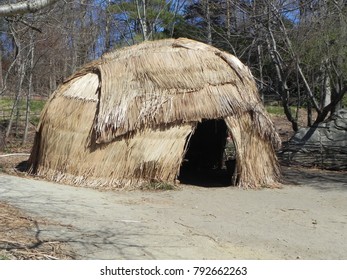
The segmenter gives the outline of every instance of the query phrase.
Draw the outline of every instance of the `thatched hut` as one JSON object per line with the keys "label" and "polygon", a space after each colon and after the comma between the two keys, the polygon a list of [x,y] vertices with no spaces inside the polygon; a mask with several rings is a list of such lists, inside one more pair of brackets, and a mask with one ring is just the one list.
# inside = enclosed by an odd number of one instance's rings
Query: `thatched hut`
{"label": "thatched hut", "polygon": [[[279,169],[275,151],[280,145],[280,140],[268,115],[259,97],[254,79],[248,68],[232,55],[205,44],[187,39],[171,39],[144,43],[105,54],[101,59],[87,65],[67,80],[55,91],[43,110],[37,130],[35,142],[29,161],[33,173],[54,181],[99,188],[123,187],[147,181],[175,182],[179,174],[183,161],[190,160],[192,165],[200,163],[207,159],[215,162],[221,159],[224,142],[227,132],[232,136],[236,150],[236,171],[233,177],[234,184],[243,187],[256,187],[275,183],[279,175]],[[200,135],[200,141],[193,141],[194,135]],[[195,154],[200,148],[200,158]]]}

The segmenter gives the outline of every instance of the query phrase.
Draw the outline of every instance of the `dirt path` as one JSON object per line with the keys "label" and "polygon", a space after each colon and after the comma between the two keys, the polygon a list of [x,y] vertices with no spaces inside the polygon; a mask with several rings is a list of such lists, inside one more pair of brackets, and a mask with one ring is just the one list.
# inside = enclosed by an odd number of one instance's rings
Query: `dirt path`
{"label": "dirt path", "polygon": [[233,188],[203,188],[187,186],[178,191],[152,192],[101,192],[91,189],[79,188],[0,174],[0,201],[6,202],[23,210],[33,216],[56,222],[55,225],[39,224],[39,233],[40,237],[67,242],[73,247],[79,259],[297,259],[347,259],[347,179],[344,173],[326,173],[286,169],[286,175],[288,182],[299,182],[300,185],[285,185],[282,189],[244,190]]}

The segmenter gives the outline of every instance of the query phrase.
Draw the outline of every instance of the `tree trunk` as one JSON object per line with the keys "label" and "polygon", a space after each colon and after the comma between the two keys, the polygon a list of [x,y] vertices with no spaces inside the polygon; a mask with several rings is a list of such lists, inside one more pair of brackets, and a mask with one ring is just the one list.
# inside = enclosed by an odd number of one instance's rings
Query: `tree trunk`
{"label": "tree trunk", "polygon": [[332,93],[330,79],[329,74],[328,76],[326,72],[324,75],[323,82],[323,90],[322,88],[323,94],[323,108],[329,105],[331,102],[332,101],[331,98]]}
{"label": "tree trunk", "polygon": [[298,71],[296,71],[296,75],[297,91],[297,97],[298,95],[297,101],[296,114],[295,119],[297,123],[299,119],[300,108],[301,106],[301,96],[300,83],[299,78]]}
{"label": "tree trunk", "polygon": [[72,25],[72,49],[71,53],[72,57],[71,62],[71,71],[72,73],[75,72],[78,66],[77,67],[78,53],[78,45],[77,41],[78,35],[77,36],[78,31],[76,31],[76,29],[75,25]]}
{"label": "tree trunk", "polygon": [[24,133],[22,142],[23,146],[27,141],[29,127],[30,121],[29,123],[30,113],[30,104],[31,98],[33,91],[33,78],[34,58],[34,53],[35,49],[34,40],[34,35],[32,30],[30,38],[30,66],[29,79],[28,90],[26,98],[26,105],[25,124]]}
{"label": "tree trunk", "polygon": [[109,10],[108,12],[108,8],[110,5],[110,0],[108,0],[108,3],[105,12],[106,13],[105,18],[105,52],[109,51],[111,48],[111,16]]}
{"label": "tree trunk", "polygon": [[312,108],[310,100],[307,100],[307,126],[310,127],[312,126]]}
{"label": "tree trunk", "polygon": [[212,27],[211,18],[210,5],[209,0],[205,0],[205,15],[207,27],[207,43],[210,45],[212,45]]}
{"label": "tree trunk", "polygon": [[147,0],[140,0],[141,2],[141,4],[140,5],[139,0],[136,0],[137,9],[138,17],[140,22],[142,33],[143,39],[144,41],[148,41],[149,39],[149,33],[147,19]]}
{"label": "tree trunk", "polygon": [[282,103],[283,109],[284,107],[284,112],[289,122],[291,122],[293,130],[296,131],[298,130],[298,125],[297,121],[293,117],[289,104],[289,100],[290,92],[288,87],[286,78],[284,74],[282,62],[277,49],[277,43],[274,36],[270,26],[270,22],[268,22],[268,27],[267,29],[268,33],[266,36],[266,40],[269,53],[272,61],[275,67],[276,72],[279,85],[278,88],[281,97]]}
{"label": "tree trunk", "polygon": [[17,120],[18,122],[19,104],[22,93],[22,87],[25,75],[25,63],[22,57],[23,55],[21,50],[18,55],[20,57],[18,61],[19,67],[19,81],[18,88],[13,105],[11,111],[9,122],[7,128],[6,134],[6,138],[8,138],[11,132],[12,127],[15,114],[16,111],[17,113]]}
{"label": "tree trunk", "polygon": [[258,62],[259,72],[260,86],[260,90],[261,98],[264,104],[265,101],[264,94],[264,89],[263,72],[262,54],[262,47],[260,44],[257,46]]}
{"label": "tree trunk", "polygon": [[49,77],[49,81],[50,93],[53,93],[55,91],[57,83],[56,78],[54,62],[52,58],[50,58],[49,61],[49,66],[50,70]]}
{"label": "tree trunk", "polygon": [[[335,5],[338,5],[337,9],[339,13],[340,33],[340,37],[338,41],[338,49],[337,62],[337,66],[340,71],[338,77],[338,84],[335,91],[336,95],[332,97],[335,99],[331,101],[336,103],[335,108],[332,109],[332,111],[339,110],[342,106],[342,100],[343,96],[346,92],[347,82],[346,71],[347,73],[346,60],[347,44],[346,46],[347,38],[347,25],[346,4],[346,0],[340,0],[338,1],[334,1]],[[345,73],[344,70],[342,70],[345,69]]]}
{"label": "tree trunk", "polygon": [[231,24],[231,0],[226,0],[226,24],[227,34],[227,38],[230,42],[231,36],[231,27],[232,29]]}
{"label": "tree trunk", "polygon": [[3,78],[2,63],[2,51],[0,46],[0,89],[2,89],[4,85]]}
{"label": "tree trunk", "polygon": [[16,63],[18,67],[19,79],[18,86],[13,104],[10,115],[9,121],[6,132],[5,137],[8,138],[11,132],[12,127],[16,111],[18,116],[18,104],[20,100],[22,92],[22,86],[25,76],[25,61],[23,51],[22,44],[18,38],[17,37],[17,33],[15,29],[11,26],[10,29],[16,46],[17,52],[17,56],[15,60]]}

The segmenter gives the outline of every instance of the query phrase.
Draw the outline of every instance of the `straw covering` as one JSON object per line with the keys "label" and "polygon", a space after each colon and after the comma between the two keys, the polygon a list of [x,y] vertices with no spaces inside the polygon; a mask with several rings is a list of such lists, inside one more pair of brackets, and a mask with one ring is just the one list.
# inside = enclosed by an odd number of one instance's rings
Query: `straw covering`
{"label": "straw covering", "polygon": [[122,187],[146,180],[154,180],[174,182],[178,175],[185,151],[186,141],[198,123],[205,119],[224,119],[235,141],[237,156],[237,170],[236,183],[243,187],[256,187],[275,183],[279,175],[279,170],[275,152],[281,142],[260,100],[254,80],[248,68],[233,56],[208,45],[187,39],[170,39],[143,43],[106,54],[99,60],[87,65],[61,85],[52,96],[42,113],[30,159],[31,171],[52,180],[73,184],[107,188]]}

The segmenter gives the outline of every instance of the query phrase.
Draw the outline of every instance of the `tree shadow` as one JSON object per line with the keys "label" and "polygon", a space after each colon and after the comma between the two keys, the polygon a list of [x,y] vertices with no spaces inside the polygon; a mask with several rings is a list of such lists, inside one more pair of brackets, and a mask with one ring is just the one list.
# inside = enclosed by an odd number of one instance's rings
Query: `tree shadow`
{"label": "tree shadow", "polygon": [[[11,236],[7,239],[0,238],[0,251],[6,256],[3,258],[13,258],[21,260],[38,259],[44,260],[65,259],[74,259],[75,255],[73,251],[66,246],[66,241],[55,239],[41,238],[42,231],[38,221],[34,220],[29,217],[19,217],[15,220],[14,218],[10,229],[8,226],[1,231],[11,231]],[[21,220],[25,220],[24,224]]]}
{"label": "tree shadow", "polygon": [[310,186],[323,191],[342,190],[347,190],[347,171],[331,171],[325,170],[304,168],[292,167],[282,167],[283,176],[284,184],[301,185]]}

